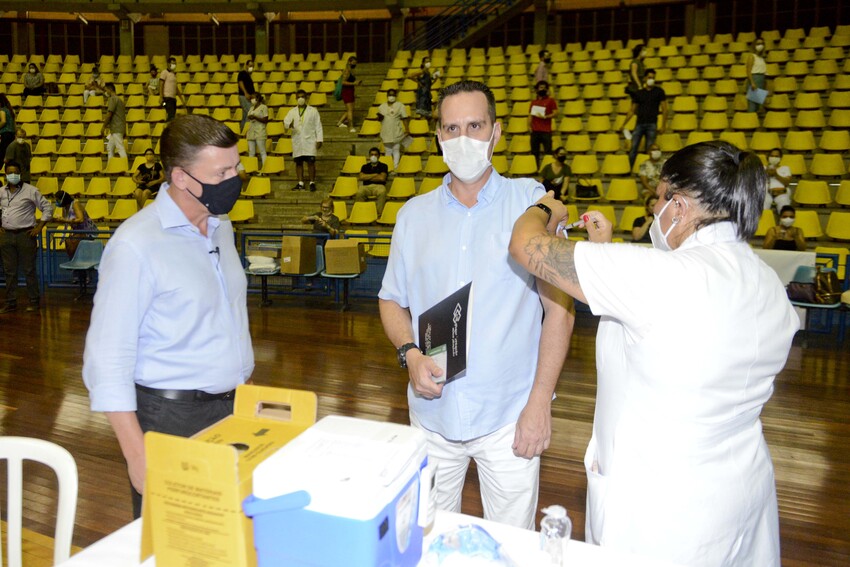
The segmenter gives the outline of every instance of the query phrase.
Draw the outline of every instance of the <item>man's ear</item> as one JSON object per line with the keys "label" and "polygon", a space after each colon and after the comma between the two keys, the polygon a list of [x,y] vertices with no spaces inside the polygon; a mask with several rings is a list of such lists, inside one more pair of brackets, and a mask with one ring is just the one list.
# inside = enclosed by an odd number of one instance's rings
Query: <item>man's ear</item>
{"label": "man's ear", "polygon": [[188,179],[183,169],[179,167],[172,168],[171,177],[171,182],[169,185],[181,190],[185,190],[187,186]]}

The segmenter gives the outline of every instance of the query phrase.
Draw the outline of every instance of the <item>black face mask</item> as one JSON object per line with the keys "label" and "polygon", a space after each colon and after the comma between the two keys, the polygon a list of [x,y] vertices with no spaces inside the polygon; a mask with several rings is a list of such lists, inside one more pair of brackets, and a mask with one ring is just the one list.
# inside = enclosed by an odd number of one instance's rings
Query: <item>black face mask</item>
{"label": "black face mask", "polygon": [[358,66],[355,64],[351,64],[350,67],[352,69],[356,68]]}
{"label": "black face mask", "polygon": [[566,155],[560,156],[562,155],[560,155],[556,157],[557,161],[561,163],[565,163],[566,159]]}
{"label": "black face mask", "polygon": [[537,92],[538,96],[542,98],[547,96],[548,92],[547,90],[538,90]]}
{"label": "black face mask", "polygon": [[187,175],[202,186],[202,192],[200,196],[196,196],[189,191],[190,194],[198,200],[214,215],[219,215],[228,213],[233,207],[240,195],[242,184],[242,179],[237,175],[233,177],[216,184],[211,184],[203,183],[188,172],[184,170]]}
{"label": "black face mask", "polygon": [[544,62],[548,64],[549,62],[550,64],[552,60],[551,57],[546,57],[545,59],[544,57]]}

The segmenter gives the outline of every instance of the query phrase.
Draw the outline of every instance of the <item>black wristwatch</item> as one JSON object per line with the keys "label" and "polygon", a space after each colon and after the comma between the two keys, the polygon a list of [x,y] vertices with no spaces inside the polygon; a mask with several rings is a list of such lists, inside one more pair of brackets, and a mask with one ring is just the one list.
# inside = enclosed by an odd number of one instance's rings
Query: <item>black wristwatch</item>
{"label": "black wristwatch", "polygon": [[538,208],[542,210],[546,213],[548,217],[547,220],[547,225],[550,220],[551,220],[552,212],[550,208],[546,205],[542,203],[535,203],[527,208],[527,209]]}
{"label": "black wristwatch", "polygon": [[407,368],[407,363],[406,356],[408,351],[412,349],[420,350],[418,346],[414,343],[406,343],[397,349],[397,355],[399,364],[401,368]]}

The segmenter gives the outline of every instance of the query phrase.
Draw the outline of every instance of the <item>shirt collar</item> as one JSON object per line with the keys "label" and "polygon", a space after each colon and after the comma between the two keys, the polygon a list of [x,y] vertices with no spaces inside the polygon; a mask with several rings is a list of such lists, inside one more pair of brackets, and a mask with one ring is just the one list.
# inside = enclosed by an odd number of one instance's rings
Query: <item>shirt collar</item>
{"label": "shirt collar", "polygon": [[[487,204],[491,203],[497,198],[497,192],[506,180],[493,168],[487,181],[478,193],[477,202]],[[460,203],[448,187],[451,180],[451,173],[447,173],[443,179],[443,188],[444,186],[443,196],[444,204],[448,205],[453,202]]]}
{"label": "shirt collar", "polygon": [[[157,207],[159,213],[161,225],[164,229],[187,227],[195,232],[200,232],[196,225],[192,224],[167,191],[169,187],[168,182],[163,182],[153,205]],[[208,233],[211,238],[216,228],[220,225],[220,220],[217,216],[213,215],[207,219]]]}
{"label": "shirt collar", "polygon": [[734,224],[729,221],[724,221],[711,224],[698,230],[689,236],[686,240],[677,250],[693,248],[706,245],[736,242],[740,241]]}

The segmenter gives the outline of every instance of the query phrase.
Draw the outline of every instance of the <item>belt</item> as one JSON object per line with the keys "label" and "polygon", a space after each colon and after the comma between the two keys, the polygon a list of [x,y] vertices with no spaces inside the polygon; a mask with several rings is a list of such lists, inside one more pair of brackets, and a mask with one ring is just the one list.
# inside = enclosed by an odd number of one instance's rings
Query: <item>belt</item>
{"label": "belt", "polygon": [[140,391],[152,395],[175,401],[203,401],[230,400],[235,397],[235,390],[231,390],[223,393],[213,394],[199,390],[156,389],[136,384],[135,388]]}
{"label": "belt", "polygon": [[31,231],[31,230],[35,227],[31,226],[30,227],[18,229],[12,229],[4,228],[3,230],[8,233],[15,234],[19,234],[19,233]]}

